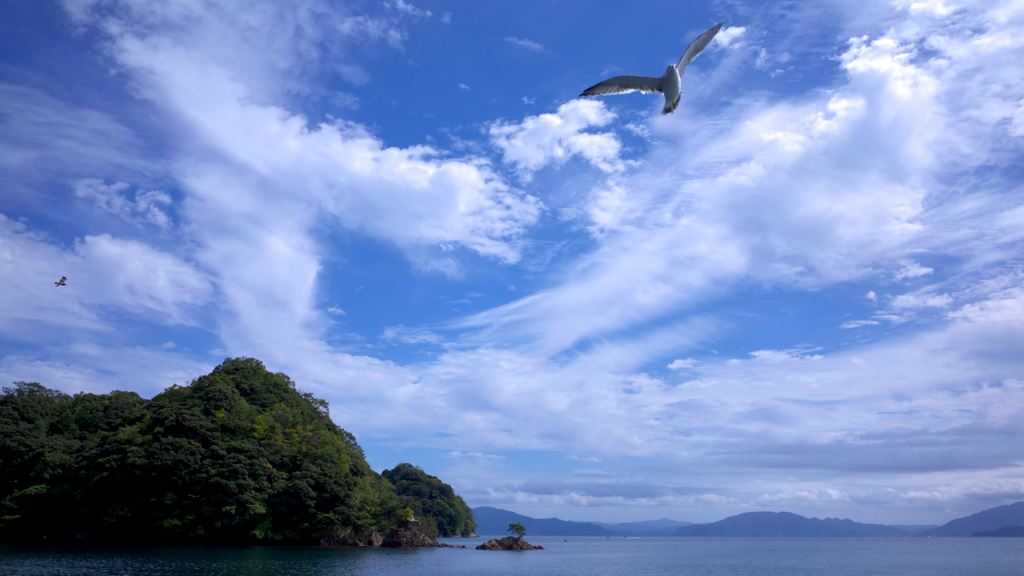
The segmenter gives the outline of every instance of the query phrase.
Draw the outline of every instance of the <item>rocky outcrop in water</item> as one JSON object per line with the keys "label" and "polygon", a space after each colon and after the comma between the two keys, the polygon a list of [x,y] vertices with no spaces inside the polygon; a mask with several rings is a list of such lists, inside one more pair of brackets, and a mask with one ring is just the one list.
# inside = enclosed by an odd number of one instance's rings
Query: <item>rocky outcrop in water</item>
{"label": "rocky outcrop in water", "polygon": [[533,546],[524,540],[511,536],[500,539],[492,539],[476,547],[477,550],[507,550],[514,551],[537,550],[543,550],[543,546]]}

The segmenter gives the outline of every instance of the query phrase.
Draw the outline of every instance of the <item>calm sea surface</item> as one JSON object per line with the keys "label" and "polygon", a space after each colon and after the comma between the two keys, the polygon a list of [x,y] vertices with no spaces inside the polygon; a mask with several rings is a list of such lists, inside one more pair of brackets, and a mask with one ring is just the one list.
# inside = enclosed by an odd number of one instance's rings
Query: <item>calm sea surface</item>
{"label": "calm sea surface", "polygon": [[963,575],[968,576],[1024,574],[1024,538],[916,538],[894,539],[854,538],[845,539],[777,538],[652,538],[632,539],[528,537],[529,542],[545,546],[543,551],[515,552],[477,551],[472,549],[481,539],[446,539],[450,544],[467,544],[467,549],[388,550],[372,549],[252,547],[52,547],[0,545],[0,575],[27,575],[251,575],[507,575],[511,576],[608,574],[621,575],[729,575],[794,576],[798,575],[857,576],[877,575],[922,576]]}

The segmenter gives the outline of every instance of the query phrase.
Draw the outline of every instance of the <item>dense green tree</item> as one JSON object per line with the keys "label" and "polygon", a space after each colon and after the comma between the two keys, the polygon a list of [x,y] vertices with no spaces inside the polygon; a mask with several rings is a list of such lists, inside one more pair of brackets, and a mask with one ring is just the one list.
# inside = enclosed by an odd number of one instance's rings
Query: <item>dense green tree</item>
{"label": "dense green tree", "polygon": [[476,526],[472,511],[450,486],[436,477],[427,474],[420,468],[407,463],[403,463],[390,470],[386,470],[381,474],[393,484],[400,501],[407,506],[411,506],[423,532],[432,536],[467,536],[475,532]]}
{"label": "dense green tree", "polygon": [[[316,543],[321,535],[345,527],[357,533],[390,533],[399,522],[406,504],[398,498],[390,481],[371,470],[353,436],[332,422],[326,402],[299,392],[287,375],[268,372],[257,359],[231,358],[187,386],[173,386],[148,401],[131,392],[67,395],[33,383],[17,382],[0,394],[0,540],[68,540],[83,536],[87,541],[153,542]],[[424,495],[417,505],[443,519],[444,531],[464,529],[469,508],[445,485],[447,489]],[[454,497],[465,508],[449,512]]]}
{"label": "dense green tree", "polygon": [[526,533],[525,527],[520,523],[510,523],[507,532],[513,532],[516,536],[516,540],[522,540]]}

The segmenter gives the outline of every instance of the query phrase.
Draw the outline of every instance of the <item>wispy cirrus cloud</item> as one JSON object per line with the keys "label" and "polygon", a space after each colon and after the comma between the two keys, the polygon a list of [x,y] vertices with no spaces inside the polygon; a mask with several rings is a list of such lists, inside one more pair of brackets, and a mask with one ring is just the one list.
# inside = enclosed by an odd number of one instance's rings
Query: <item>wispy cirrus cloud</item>
{"label": "wispy cirrus cloud", "polygon": [[137,173],[152,171],[159,163],[140,154],[141,141],[137,135],[111,115],[57,98],[35,88],[0,82],[0,168],[0,181],[4,182],[6,192],[0,193],[12,203],[24,201],[27,183],[37,184],[55,176],[69,178],[81,173],[94,174],[115,170],[120,173]]}
{"label": "wispy cirrus cloud", "polygon": [[89,178],[79,180],[73,184],[76,196],[88,199],[93,201],[97,209],[117,215],[129,221],[145,221],[165,229],[173,223],[170,218],[161,207],[171,204],[171,197],[163,191],[155,190],[137,190],[132,200],[124,193],[129,187],[128,183],[120,182],[109,185],[98,179]]}
{"label": "wispy cirrus cloud", "polygon": [[419,329],[409,328],[403,325],[387,327],[382,334],[381,338],[390,342],[406,344],[439,344],[445,339],[440,335],[424,329]]}
{"label": "wispy cirrus cloud", "polygon": [[398,11],[411,16],[418,17],[429,17],[433,14],[428,10],[418,8],[410,3],[407,3],[402,0],[394,0],[394,2],[385,2],[386,5]]}
{"label": "wispy cirrus cloud", "polygon": [[873,320],[856,320],[852,321],[848,321],[843,323],[839,328],[846,329],[850,329],[873,325],[878,325],[880,322]]}
{"label": "wispy cirrus cloud", "polygon": [[545,47],[541,44],[532,40],[526,39],[522,39],[510,36],[504,39],[505,41],[517,46],[533,52],[543,52]]}

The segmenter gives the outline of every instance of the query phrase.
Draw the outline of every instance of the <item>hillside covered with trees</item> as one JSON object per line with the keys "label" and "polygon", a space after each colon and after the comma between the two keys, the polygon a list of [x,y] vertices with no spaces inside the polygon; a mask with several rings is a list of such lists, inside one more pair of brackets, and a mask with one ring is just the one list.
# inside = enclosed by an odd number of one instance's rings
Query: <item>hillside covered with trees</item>
{"label": "hillside covered with trees", "polygon": [[399,499],[403,505],[410,506],[415,516],[420,522],[420,530],[429,536],[438,536],[471,535],[475,530],[477,525],[472,511],[450,486],[436,477],[427,474],[421,469],[410,464],[403,463],[390,470],[386,470],[381,474],[394,485]]}
{"label": "hillside covered with trees", "polygon": [[[470,509],[448,486],[406,463],[391,471],[409,495],[401,498],[390,480],[370,469],[354,437],[330,420],[326,401],[298,391],[286,374],[268,372],[258,359],[231,358],[187,386],[174,385],[149,401],[132,392],[64,394],[35,383],[18,382],[0,395],[0,541],[55,541],[191,543],[376,544],[414,513],[441,535],[469,534],[475,527]],[[417,472],[429,480],[410,480]]]}

